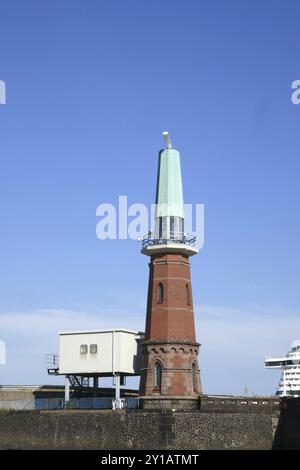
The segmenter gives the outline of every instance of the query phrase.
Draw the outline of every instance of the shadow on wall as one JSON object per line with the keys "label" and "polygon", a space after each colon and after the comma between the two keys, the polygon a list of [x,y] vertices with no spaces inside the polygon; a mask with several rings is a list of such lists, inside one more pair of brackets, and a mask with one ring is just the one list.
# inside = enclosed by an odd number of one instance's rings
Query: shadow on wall
{"label": "shadow on wall", "polygon": [[280,405],[280,413],[277,427],[274,438],[272,449],[275,450],[300,450],[300,398],[282,398]]}

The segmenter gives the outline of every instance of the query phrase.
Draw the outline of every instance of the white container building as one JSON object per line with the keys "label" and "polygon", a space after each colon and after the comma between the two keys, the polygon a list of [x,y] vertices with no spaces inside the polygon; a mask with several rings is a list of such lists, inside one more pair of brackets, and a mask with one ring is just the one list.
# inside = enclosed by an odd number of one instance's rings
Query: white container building
{"label": "white container building", "polygon": [[139,375],[140,371],[140,343],[144,336],[143,333],[124,329],[114,329],[110,330],[72,331],[59,333],[60,342],[59,349],[59,375],[96,375],[100,377],[114,376],[116,374],[126,376],[135,375]]}

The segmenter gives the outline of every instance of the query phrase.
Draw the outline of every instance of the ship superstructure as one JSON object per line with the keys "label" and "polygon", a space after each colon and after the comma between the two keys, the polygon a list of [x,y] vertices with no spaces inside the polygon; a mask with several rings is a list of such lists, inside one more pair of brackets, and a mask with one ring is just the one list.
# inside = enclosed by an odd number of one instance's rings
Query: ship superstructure
{"label": "ship superstructure", "polygon": [[300,340],[297,340],[292,343],[292,347],[290,351],[284,356],[274,356],[265,358],[265,364],[266,368],[273,369],[281,369],[282,373],[276,393],[277,396],[289,396],[300,397]]}

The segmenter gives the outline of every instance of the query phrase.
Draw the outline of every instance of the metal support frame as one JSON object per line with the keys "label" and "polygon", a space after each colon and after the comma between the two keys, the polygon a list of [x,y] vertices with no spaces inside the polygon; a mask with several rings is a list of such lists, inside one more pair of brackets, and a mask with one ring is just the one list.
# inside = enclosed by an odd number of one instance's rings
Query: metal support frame
{"label": "metal support frame", "polygon": [[67,407],[70,400],[70,382],[68,376],[65,376],[65,408]]}
{"label": "metal support frame", "polygon": [[116,409],[120,409],[122,408],[122,404],[120,396],[120,376],[121,375],[117,374],[115,376],[115,407]]}
{"label": "metal support frame", "polygon": [[93,388],[95,388],[95,389],[99,387],[99,377],[95,376],[94,378],[93,376]]}
{"label": "metal support frame", "polygon": [[89,383],[90,377],[86,377],[74,375],[67,375],[68,378],[73,389],[74,388],[80,388],[78,389],[89,387]]}

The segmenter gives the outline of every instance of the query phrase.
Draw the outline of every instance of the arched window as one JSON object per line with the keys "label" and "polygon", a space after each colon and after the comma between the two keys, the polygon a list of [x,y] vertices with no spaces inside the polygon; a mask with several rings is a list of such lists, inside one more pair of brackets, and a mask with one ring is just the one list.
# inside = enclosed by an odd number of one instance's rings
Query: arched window
{"label": "arched window", "polygon": [[157,298],[157,303],[163,303],[164,297],[164,287],[162,283],[159,283],[158,287]]}
{"label": "arched window", "polygon": [[159,362],[155,362],[154,367],[154,371],[153,369],[154,375],[154,388],[160,390],[161,390],[162,374],[162,367],[160,363]]}
{"label": "arched window", "polygon": [[186,299],[187,305],[191,305],[191,303],[190,288],[188,284],[186,284]]}
{"label": "arched window", "polygon": [[192,368],[192,376],[193,388],[194,392],[197,392],[197,367],[195,363],[193,363]]}

